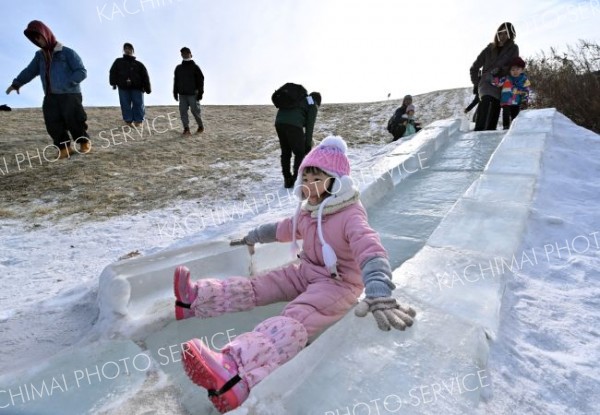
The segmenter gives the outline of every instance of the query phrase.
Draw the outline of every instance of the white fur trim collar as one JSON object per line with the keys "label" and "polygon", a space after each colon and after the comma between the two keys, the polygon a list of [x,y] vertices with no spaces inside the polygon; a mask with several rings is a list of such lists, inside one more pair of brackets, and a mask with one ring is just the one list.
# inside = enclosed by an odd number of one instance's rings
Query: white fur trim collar
{"label": "white fur trim collar", "polygon": [[[359,193],[357,190],[350,198],[342,199],[332,199],[323,209],[322,214],[323,216],[332,214],[342,209],[355,203],[359,200]],[[304,201],[302,205],[302,210],[307,211],[311,213],[311,217],[317,218],[320,205],[311,205]]]}

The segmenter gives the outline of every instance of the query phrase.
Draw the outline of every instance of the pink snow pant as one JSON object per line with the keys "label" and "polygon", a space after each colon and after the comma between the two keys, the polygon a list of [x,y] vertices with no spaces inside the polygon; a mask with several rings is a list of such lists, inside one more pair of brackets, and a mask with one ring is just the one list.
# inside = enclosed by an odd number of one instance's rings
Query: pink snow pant
{"label": "pink snow pant", "polygon": [[278,302],[290,301],[279,316],[270,318],[256,326],[252,332],[241,334],[224,347],[222,352],[231,356],[237,364],[239,374],[251,389],[275,369],[292,358],[306,346],[308,339],[313,337],[343,317],[356,302],[362,291],[362,287],[338,281],[324,276],[303,277],[301,265],[294,265],[263,274],[255,278],[239,277],[232,277],[225,280],[209,279],[201,279],[196,282],[197,297],[192,306],[195,316],[203,318],[213,317],[229,312],[246,311],[253,308]]}

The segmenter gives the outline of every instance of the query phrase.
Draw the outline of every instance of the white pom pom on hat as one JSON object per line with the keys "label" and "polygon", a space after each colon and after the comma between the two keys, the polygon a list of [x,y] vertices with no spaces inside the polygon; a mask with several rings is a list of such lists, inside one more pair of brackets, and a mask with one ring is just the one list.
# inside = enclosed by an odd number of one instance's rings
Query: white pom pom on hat
{"label": "white pom pom on hat", "polygon": [[318,146],[330,147],[334,147],[339,149],[343,154],[346,154],[347,150],[347,145],[343,138],[339,136],[327,136],[324,140],[320,142]]}

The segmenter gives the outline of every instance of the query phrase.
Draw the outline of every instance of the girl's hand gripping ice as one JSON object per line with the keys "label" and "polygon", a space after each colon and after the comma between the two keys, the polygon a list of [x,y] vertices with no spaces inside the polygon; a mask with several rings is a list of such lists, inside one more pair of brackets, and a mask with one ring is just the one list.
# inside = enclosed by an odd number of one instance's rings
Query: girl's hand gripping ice
{"label": "girl's hand gripping ice", "polygon": [[364,317],[371,311],[379,328],[385,331],[389,331],[392,327],[399,330],[405,330],[406,327],[412,326],[414,317],[416,316],[416,312],[410,307],[405,307],[400,305],[394,297],[380,297],[378,298],[365,298],[355,307],[355,315],[359,317]]}

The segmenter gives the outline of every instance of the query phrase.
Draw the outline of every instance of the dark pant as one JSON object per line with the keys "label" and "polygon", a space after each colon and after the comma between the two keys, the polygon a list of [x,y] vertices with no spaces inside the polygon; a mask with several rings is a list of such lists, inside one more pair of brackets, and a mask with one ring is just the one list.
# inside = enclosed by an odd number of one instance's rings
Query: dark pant
{"label": "dark pant", "polygon": [[477,110],[477,118],[474,131],[492,130],[496,130],[500,113],[500,101],[492,96],[486,95],[482,97]]}
{"label": "dark pant", "polygon": [[305,140],[305,155],[309,153],[311,150],[313,146],[313,142],[312,137],[310,140],[308,139]]}
{"label": "dark pant", "polygon": [[[296,178],[299,167],[305,155],[306,147],[307,147],[303,128],[287,124],[277,124],[275,125],[281,148],[281,162],[282,172],[285,179]],[[292,153],[294,156],[294,162],[293,173],[290,172]]]}
{"label": "dark pant", "polygon": [[504,106],[502,107],[502,111],[503,129],[509,129],[512,120],[517,117],[520,111],[520,106],[516,105],[511,105],[509,106]]}
{"label": "dark pant", "polygon": [[54,145],[60,148],[63,148],[70,144],[71,138],[78,143],[81,144],[88,141],[89,137],[86,131],[87,127],[86,122],[87,116],[82,105],[82,95],[79,93],[71,93],[69,94],[50,94],[45,96],[43,102],[43,115],[47,131],[53,140]]}

